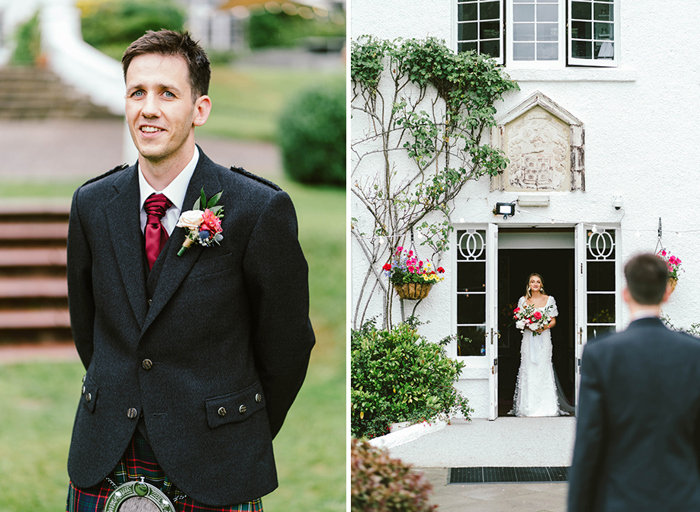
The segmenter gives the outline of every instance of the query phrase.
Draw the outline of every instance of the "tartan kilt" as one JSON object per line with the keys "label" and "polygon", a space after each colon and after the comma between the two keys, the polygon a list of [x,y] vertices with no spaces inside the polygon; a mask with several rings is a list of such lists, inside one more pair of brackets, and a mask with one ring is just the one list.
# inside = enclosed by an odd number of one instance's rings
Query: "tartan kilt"
{"label": "tartan kilt", "polygon": [[[157,461],[152,449],[141,433],[137,429],[127,449],[120,462],[110,476],[117,485],[130,481],[134,481],[144,477],[146,482],[162,490],[172,501],[179,493],[166,476]],[[67,502],[67,512],[102,512],[111,493],[114,489],[106,479],[99,484],[89,488],[77,488],[70,481]],[[245,503],[222,507],[207,506],[187,496],[173,503],[177,512],[263,512],[262,502],[261,498]]]}

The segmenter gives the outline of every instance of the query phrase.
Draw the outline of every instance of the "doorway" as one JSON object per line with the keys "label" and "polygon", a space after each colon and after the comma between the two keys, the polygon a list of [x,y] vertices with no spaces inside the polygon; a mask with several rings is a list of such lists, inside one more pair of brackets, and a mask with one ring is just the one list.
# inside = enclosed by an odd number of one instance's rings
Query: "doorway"
{"label": "doorway", "polygon": [[515,327],[512,315],[519,298],[524,295],[528,276],[534,272],[542,275],[546,293],[555,297],[559,313],[556,326],[552,332],[553,354],[553,365],[563,392],[570,404],[574,406],[575,396],[575,261],[574,238],[573,229],[543,230],[534,229],[530,230],[501,230],[499,234],[498,267],[498,324],[500,335],[498,351],[499,378],[498,383],[498,416],[505,416],[512,408],[516,382],[520,363],[520,345],[522,333]]}

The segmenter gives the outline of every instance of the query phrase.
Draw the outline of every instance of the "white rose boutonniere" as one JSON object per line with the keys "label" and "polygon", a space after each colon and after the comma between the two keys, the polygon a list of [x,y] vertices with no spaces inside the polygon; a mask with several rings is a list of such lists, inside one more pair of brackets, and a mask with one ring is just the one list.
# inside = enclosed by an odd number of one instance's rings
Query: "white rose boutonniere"
{"label": "white rose boutonniere", "polygon": [[[187,237],[177,254],[180,257],[194,243],[198,243],[203,246],[208,247],[214,244],[219,244],[223,238],[221,224],[221,220],[224,216],[223,209],[223,205],[217,204],[223,192],[219,192],[207,201],[203,188],[200,193],[200,197],[195,203],[192,210],[183,212],[176,226],[184,228],[188,230]],[[202,206],[205,210],[201,210]]]}

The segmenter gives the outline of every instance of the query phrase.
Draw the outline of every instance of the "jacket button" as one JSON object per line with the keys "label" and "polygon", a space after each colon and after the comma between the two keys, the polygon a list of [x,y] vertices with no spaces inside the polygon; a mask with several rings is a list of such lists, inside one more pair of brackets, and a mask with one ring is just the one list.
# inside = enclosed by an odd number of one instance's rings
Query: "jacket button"
{"label": "jacket button", "polygon": [[148,299],[148,306],[151,306],[152,304],[152,299]]}
{"label": "jacket button", "polygon": [[255,396],[255,400],[258,404],[259,403],[262,401],[262,397],[261,394],[257,393]]}
{"label": "jacket button", "polygon": [[241,405],[239,408],[239,412],[242,414],[244,414],[247,410],[246,406],[245,405]]}
{"label": "jacket button", "polygon": [[81,394],[83,394],[83,396],[86,392],[86,387],[84,386],[82,386]]}
{"label": "jacket button", "polygon": [[91,398],[91,393],[87,393],[85,396],[86,401],[89,402],[91,401],[92,397]]}
{"label": "jacket button", "polygon": [[217,412],[219,416],[223,417],[225,416],[227,412],[225,408],[224,407],[220,407]]}
{"label": "jacket button", "polygon": [[133,408],[129,408],[127,412],[127,417],[131,419],[135,419],[138,415],[138,413],[137,409]]}
{"label": "jacket button", "polygon": [[84,383],[86,379],[86,375],[87,374],[83,375],[82,380],[83,384]]}
{"label": "jacket button", "polygon": [[144,359],[142,362],[142,368],[146,370],[150,370],[152,368],[153,364],[152,360],[148,359]]}

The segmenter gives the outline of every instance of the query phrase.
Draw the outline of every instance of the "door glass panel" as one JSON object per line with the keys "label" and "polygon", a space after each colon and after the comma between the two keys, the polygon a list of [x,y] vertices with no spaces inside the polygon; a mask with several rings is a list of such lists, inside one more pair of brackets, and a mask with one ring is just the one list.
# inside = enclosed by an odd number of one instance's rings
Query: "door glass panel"
{"label": "door glass panel", "polygon": [[457,350],[457,356],[483,356],[482,347],[485,347],[484,336],[486,329],[486,259],[485,230],[457,230],[457,334],[471,339],[471,344],[458,339]]}
{"label": "door glass panel", "polygon": [[485,356],[485,346],[486,342],[484,326],[464,326],[458,328],[457,356]]}
{"label": "door glass panel", "polygon": [[485,294],[459,294],[457,301],[457,321],[459,325],[468,324],[485,324],[486,296]]}
{"label": "door glass panel", "polygon": [[596,294],[588,293],[587,302],[588,324],[606,324],[615,323],[615,296],[612,294]]}
{"label": "door glass panel", "polygon": [[596,291],[610,291],[615,290],[615,265],[614,261],[604,261],[602,262],[592,262],[588,265],[587,280],[587,289],[589,292]]}
{"label": "door glass panel", "polygon": [[597,337],[607,333],[612,333],[616,331],[615,326],[592,325],[587,328],[587,338],[589,341]]}

